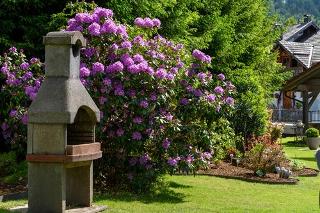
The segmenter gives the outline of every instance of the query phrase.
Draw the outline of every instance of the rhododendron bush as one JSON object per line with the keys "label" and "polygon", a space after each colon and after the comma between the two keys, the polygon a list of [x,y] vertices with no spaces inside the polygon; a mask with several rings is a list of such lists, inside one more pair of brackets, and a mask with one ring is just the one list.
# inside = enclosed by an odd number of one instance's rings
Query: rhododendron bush
{"label": "rhododendron bush", "polygon": [[[214,138],[216,125],[211,124],[232,108],[234,101],[230,95],[234,90],[233,83],[226,81],[224,74],[214,75],[207,69],[211,62],[211,57],[198,50],[189,53],[182,44],[177,44],[158,35],[157,30],[161,25],[160,20],[148,18],[136,18],[133,26],[120,25],[114,18],[111,10],[103,8],[97,8],[89,13],[79,13],[73,18],[68,21],[67,31],[81,31],[87,40],[87,46],[81,52],[80,78],[100,109],[102,118],[97,129],[97,140],[101,141],[104,154],[101,160],[97,161],[95,165],[96,179],[101,186],[124,185],[129,185],[136,190],[146,190],[155,182],[160,175],[168,171],[172,173],[178,171],[194,173],[197,169],[207,167],[215,154],[216,144]],[[37,83],[32,80],[24,80],[21,76],[21,81],[14,85],[25,93],[19,96],[32,99],[38,88]],[[13,117],[7,117],[3,124],[7,124]],[[8,80],[10,75],[4,74]]]}
{"label": "rhododendron bush", "polygon": [[26,125],[28,121],[27,112],[27,108],[35,97],[42,81],[43,72],[42,65],[39,59],[35,58],[28,60],[22,51],[17,51],[16,47],[12,47],[2,56],[0,56],[0,85],[2,85],[0,96],[1,100],[0,109],[0,132],[2,133],[0,136],[1,142],[11,146],[15,150],[19,153],[19,158],[24,157],[26,148],[26,138],[27,134],[26,129]]}

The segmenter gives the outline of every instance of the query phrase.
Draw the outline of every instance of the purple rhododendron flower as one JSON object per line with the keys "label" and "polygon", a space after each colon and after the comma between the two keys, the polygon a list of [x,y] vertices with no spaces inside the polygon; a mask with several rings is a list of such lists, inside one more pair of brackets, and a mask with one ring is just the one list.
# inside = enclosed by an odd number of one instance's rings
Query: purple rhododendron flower
{"label": "purple rhododendron flower", "polygon": [[110,48],[111,50],[115,51],[119,49],[119,46],[115,43],[111,45]]}
{"label": "purple rhododendron flower", "polygon": [[118,28],[116,24],[111,20],[107,20],[102,26],[100,32],[103,33],[115,34],[117,32]]}
{"label": "purple rhododendron flower", "polygon": [[25,62],[23,62],[20,66],[20,67],[22,70],[26,70],[30,67],[29,63]]}
{"label": "purple rhododendron flower", "polygon": [[195,89],[193,92],[194,95],[198,97],[201,97],[203,95],[203,91],[202,93],[201,89]]}
{"label": "purple rhododendron flower", "polygon": [[137,116],[133,118],[133,122],[137,124],[141,124],[143,122],[143,118],[139,116]]}
{"label": "purple rhododendron flower", "polygon": [[91,15],[87,13],[77,13],[75,16],[75,20],[80,23],[92,23],[93,19]]}
{"label": "purple rhododendron flower", "polygon": [[129,97],[133,98],[134,97],[136,96],[136,91],[134,89],[130,89],[128,92]]}
{"label": "purple rhododendron flower", "polygon": [[214,92],[221,95],[222,94],[224,93],[224,89],[220,86],[216,86],[218,87],[215,87]]}
{"label": "purple rhododendron flower", "polygon": [[30,59],[30,63],[33,64],[40,62],[41,61],[37,58],[34,57]]}
{"label": "purple rhododendron flower", "polygon": [[231,97],[227,97],[226,99],[226,103],[231,106],[235,105],[234,104],[234,99]]}
{"label": "purple rhododendron flower", "polygon": [[153,92],[150,96],[150,100],[152,101],[156,101],[157,99],[157,95],[154,93]]}
{"label": "purple rhododendron flower", "polygon": [[148,17],[144,18],[144,27],[147,28],[152,28],[154,25],[152,20]]}
{"label": "purple rhododendron flower", "polygon": [[104,71],[104,65],[103,64],[99,62],[94,62],[96,63],[93,63],[92,67],[92,71],[95,73],[99,73]]}
{"label": "purple rhododendron flower", "polygon": [[212,158],[212,154],[208,152],[204,152],[202,153],[201,154],[201,158],[205,159],[206,160],[210,160]]}
{"label": "purple rhododendron flower", "polygon": [[92,57],[96,52],[94,48],[85,48],[83,51],[84,55],[88,58]]}
{"label": "purple rhododendron flower", "polygon": [[139,54],[135,54],[133,57],[134,62],[139,63],[143,61],[144,61],[144,57],[143,56]]}
{"label": "purple rhododendron flower", "polygon": [[193,162],[194,158],[190,155],[188,155],[185,160],[185,161],[187,164],[191,164]]}
{"label": "purple rhododendron flower", "polygon": [[140,165],[147,165],[145,164],[149,162],[148,161],[152,160],[151,159],[147,153],[146,153],[140,157],[139,160]]}
{"label": "purple rhododendron flower", "polygon": [[135,74],[140,72],[140,67],[138,65],[134,64],[132,65],[131,65],[127,68],[130,73]]}
{"label": "purple rhododendron flower", "polygon": [[233,89],[234,91],[235,87],[229,80],[227,83],[226,81],[226,87],[227,89],[232,91]]}
{"label": "purple rhododendron flower", "polygon": [[84,67],[80,68],[80,77],[86,77],[90,76],[90,70],[88,68]]}
{"label": "purple rhododendron flower", "polygon": [[208,96],[207,94],[207,100],[210,102],[214,102],[216,98],[217,97],[213,94],[209,94]]}
{"label": "purple rhododendron flower", "polygon": [[176,67],[180,69],[181,68],[185,65],[184,64],[182,61],[179,61],[176,66]]}
{"label": "purple rhododendron flower", "polygon": [[136,131],[132,133],[132,139],[135,140],[141,140],[142,138],[142,136],[140,132]]}
{"label": "purple rhododendron flower", "polygon": [[174,74],[177,74],[178,72],[178,68],[176,67],[174,67],[170,69],[170,72]]}
{"label": "purple rhododendron flower", "polygon": [[118,128],[120,129],[117,129],[116,133],[118,137],[120,137],[124,135],[124,130],[122,128]]}
{"label": "purple rhododendron flower", "polygon": [[17,86],[19,84],[19,80],[17,79],[16,78],[13,74],[10,73],[8,74],[7,75],[6,85],[7,84],[10,86]]}
{"label": "purple rhododendron flower", "polygon": [[138,45],[144,46],[145,44],[145,43],[142,36],[139,35],[137,36],[133,39],[133,43],[136,44],[140,44]]}
{"label": "purple rhododendron flower", "polygon": [[129,54],[125,54],[121,56],[121,60],[124,66],[125,65],[127,67],[128,67],[134,64],[134,62],[132,58],[131,58]]}
{"label": "purple rhododendron flower", "polygon": [[211,57],[205,54],[199,50],[197,50],[197,49],[193,51],[192,56],[196,59],[202,62],[209,63],[211,62]]}
{"label": "purple rhododendron flower", "polygon": [[170,166],[175,167],[176,167],[178,163],[177,159],[173,158],[170,157],[167,162]]}
{"label": "purple rhododendron flower", "polygon": [[5,131],[9,129],[9,125],[5,122],[3,122],[1,126],[1,128],[4,132]]}
{"label": "purple rhododendron flower", "polygon": [[142,62],[138,64],[139,70],[143,72],[147,71],[149,67],[147,62],[145,61]]}
{"label": "purple rhododendron flower", "polygon": [[117,28],[116,33],[121,36],[121,37],[125,39],[128,38],[128,33],[127,35],[126,27],[123,25],[119,25]]}
{"label": "purple rhododendron flower", "polygon": [[169,121],[172,121],[173,117],[173,116],[169,111],[166,115],[166,119]]}
{"label": "purple rhododendron flower", "polygon": [[99,104],[102,105],[107,101],[107,98],[102,96],[100,97],[99,98]]}
{"label": "purple rhododendron flower", "polygon": [[147,109],[149,105],[147,101],[146,100],[142,100],[139,104],[139,106],[146,109],[146,107]]}
{"label": "purple rhododendron flower", "polygon": [[144,19],[143,19],[140,17],[139,17],[134,20],[134,24],[139,27],[144,27]]}
{"label": "purple rhododendron flower", "polygon": [[124,67],[122,63],[119,61],[116,62],[110,65],[106,68],[106,72],[110,73],[114,73],[123,71]]}
{"label": "purple rhododendron flower", "polygon": [[9,73],[9,69],[7,64],[5,62],[4,64],[1,68],[1,72],[6,75],[7,74]]}
{"label": "purple rhododendron flower", "polygon": [[98,7],[94,10],[94,14],[95,14],[100,18],[106,17],[109,18],[113,17],[113,11],[109,9]]}
{"label": "purple rhododendron flower", "polygon": [[29,124],[28,123],[28,115],[26,114],[24,114],[21,119],[21,122],[25,125]]}
{"label": "purple rhododendron flower", "polygon": [[36,90],[40,88],[41,84],[41,81],[37,79],[36,81],[35,79],[35,85],[37,89]]}
{"label": "purple rhododendron flower", "polygon": [[103,84],[106,86],[111,86],[112,81],[108,78],[106,78],[103,80]]}
{"label": "purple rhododendron flower", "polygon": [[163,140],[162,146],[166,151],[168,149],[171,143],[171,141],[167,138]]}
{"label": "purple rhododendron flower", "polygon": [[155,76],[160,79],[164,79],[166,77],[167,73],[165,69],[161,68],[160,68],[156,71]]}
{"label": "purple rhododendron flower", "polygon": [[220,113],[221,107],[219,104],[216,108],[216,110],[218,113],[219,111]]}
{"label": "purple rhododendron flower", "polygon": [[174,75],[170,73],[169,73],[166,75],[166,79],[171,80],[173,80],[174,79]]}
{"label": "purple rhododendron flower", "polygon": [[9,52],[16,53],[17,52],[17,48],[15,47],[11,47],[10,49],[9,47]]}
{"label": "purple rhododendron flower", "polygon": [[27,72],[22,76],[22,80],[24,81],[26,81],[31,78],[32,78],[33,75],[32,72]]}
{"label": "purple rhododendron flower", "polygon": [[10,117],[16,117],[18,113],[19,112],[15,109],[12,109],[9,114]]}
{"label": "purple rhododendron flower", "polygon": [[183,98],[180,100],[180,104],[183,105],[188,105],[189,104],[189,100],[187,98]]}
{"label": "purple rhododendron flower", "polygon": [[222,81],[226,80],[225,79],[225,75],[221,73],[222,74],[217,75],[218,79]]}
{"label": "purple rhododendron flower", "polygon": [[115,88],[114,94],[118,96],[124,96],[125,92],[124,94],[124,90],[122,86],[123,85],[116,85]]}
{"label": "purple rhododendron flower", "polygon": [[203,81],[206,77],[207,75],[205,73],[201,72],[197,74],[197,76],[199,79],[199,80]]}
{"label": "purple rhododendron flower", "polygon": [[125,49],[129,49],[129,51],[132,47],[132,45],[130,41],[125,41],[121,43],[121,48]]}
{"label": "purple rhododendron flower", "polygon": [[159,28],[161,24],[161,21],[158,19],[156,18],[152,20],[153,24],[153,26]]}
{"label": "purple rhododendron flower", "polygon": [[88,28],[89,33],[94,36],[99,36],[100,34],[100,28],[101,28],[99,24],[94,22],[95,23],[90,24]]}

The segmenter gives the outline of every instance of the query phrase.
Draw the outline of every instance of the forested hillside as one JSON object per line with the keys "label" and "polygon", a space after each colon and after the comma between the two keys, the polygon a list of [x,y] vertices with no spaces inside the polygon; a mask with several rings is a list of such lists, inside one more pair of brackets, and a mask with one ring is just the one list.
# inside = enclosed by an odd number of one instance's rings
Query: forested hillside
{"label": "forested hillside", "polygon": [[286,18],[294,16],[295,18],[300,19],[302,18],[304,14],[308,14],[312,15],[315,20],[320,21],[320,1],[318,0],[272,0],[271,4],[272,4],[273,11],[278,13],[280,14]]}

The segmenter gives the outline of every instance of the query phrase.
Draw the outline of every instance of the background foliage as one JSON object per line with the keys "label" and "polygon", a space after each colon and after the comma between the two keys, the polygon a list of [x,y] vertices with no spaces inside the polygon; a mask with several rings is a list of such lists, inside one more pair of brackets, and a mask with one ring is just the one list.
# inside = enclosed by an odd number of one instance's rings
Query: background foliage
{"label": "background foliage", "polygon": [[299,20],[301,20],[305,14],[309,14],[313,16],[313,18],[319,22],[320,18],[320,10],[319,12],[320,5],[320,1],[316,0],[270,0],[270,1],[272,12],[278,13],[285,18],[293,17]]}

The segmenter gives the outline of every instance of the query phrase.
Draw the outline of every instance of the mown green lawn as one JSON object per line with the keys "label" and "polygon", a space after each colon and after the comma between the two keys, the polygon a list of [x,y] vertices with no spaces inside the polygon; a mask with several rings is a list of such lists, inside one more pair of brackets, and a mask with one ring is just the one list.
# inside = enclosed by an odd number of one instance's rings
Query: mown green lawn
{"label": "mown green lawn", "polygon": [[[204,176],[167,176],[166,178],[169,188],[152,196],[148,195],[140,196],[129,194],[111,195],[95,196],[95,204],[100,205],[106,205],[110,208],[107,212],[135,212],[139,213],[150,212],[167,212],[171,213],[178,212],[266,212],[320,212],[319,205],[320,177],[308,177],[300,178],[299,185],[275,185],[251,183],[235,180]],[[284,148],[288,156],[302,161],[308,166],[316,168],[316,164],[314,160],[314,152],[301,147],[294,147],[290,144],[284,143]],[[8,202],[4,203],[0,203],[0,209],[4,209],[18,204],[17,203]],[[284,142],[286,142],[291,139],[285,139]],[[20,201],[20,204],[26,201]]]}

